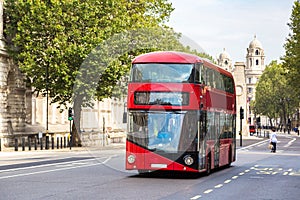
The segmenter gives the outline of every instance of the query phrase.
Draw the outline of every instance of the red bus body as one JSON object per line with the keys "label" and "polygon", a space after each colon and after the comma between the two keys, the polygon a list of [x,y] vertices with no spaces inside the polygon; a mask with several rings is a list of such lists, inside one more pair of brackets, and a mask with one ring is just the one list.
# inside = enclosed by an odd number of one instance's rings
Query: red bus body
{"label": "red bus body", "polygon": [[231,74],[206,60],[194,55],[178,52],[154,52],[139,56],[133,60],[130,81],[128,85],[128,98],[127,102],[128,116],[128,131],[126,143],[126,169],[142,172],[149,172],[157,170],[183,171],[190,172],[208,172],[212,169],[231,164],[235,161],[236,153],[236,126],[236,99],[234,82]]}

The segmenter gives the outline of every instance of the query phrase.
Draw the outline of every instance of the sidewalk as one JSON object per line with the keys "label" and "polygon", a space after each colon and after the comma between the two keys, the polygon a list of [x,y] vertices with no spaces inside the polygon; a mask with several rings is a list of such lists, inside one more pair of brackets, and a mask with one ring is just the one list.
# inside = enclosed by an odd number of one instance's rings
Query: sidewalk
{"label": "sidewalk", "polygon": [[30,151],[28,147],[25,147],[25,151],[22,151],[22,147],[19,147],[17,152],[14,147],[2,147],[2,151],[0,151],[0,156],[3,155],[15,153],[16,154],[34,153],[41,152],[72,152],[91,151],[101,150],[120,149],[125,149],[125,143],[112,143],[104,146],[95,146],[77,147],[71,147],[71,150],[69,147],[56,149],[56,145],[54,149],[53,149],[50,147],[49,149],[45,149],[45,147],[41,150],[39,146],[38,147],[36,151],[32,146]]}

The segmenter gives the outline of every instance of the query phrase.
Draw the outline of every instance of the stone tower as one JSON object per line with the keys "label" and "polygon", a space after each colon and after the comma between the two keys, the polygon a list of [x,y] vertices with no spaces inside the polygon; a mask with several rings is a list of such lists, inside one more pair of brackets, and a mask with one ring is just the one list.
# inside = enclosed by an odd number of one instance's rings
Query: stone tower
{"label": "stone tower", "polygon": [[264,50],[260,42],[257,39],[255,35],[254,38],[250,43],[248,48],[247,49],[246,62],[245,75],[247,98],[247,115],[248,119],[247,119],[249,124],[254,124],[254,119],[255,117],[251,107],[250,106],[250,102],[255,99],[255,86],[263,72],[265,68],[265,62],[264,64],[265,59]]}
{"label": "stone tower", "polygon": [[244,62],[235,62],[234,67],[234,69],[232,73],[233,74],[236,87],[236,106],[237,118],[236,125],[237,131],[240,131],[241,127],[242,129],[242,133],[243,135],[247,135],[249,134],[247,120],[245,115],[244,118],[242,121],[242,128],[241,125],[240,114],[240,110],[241,106],[245,111],[246,109],[246,103],[247,95],[246,90],[245,73],[245,69],[246,67]]}
{"label": "stone tower", "polygon": [[225,51],[225,48],[224,48],[222,53],[221,53],[217,59],[218,65],[222,67],[224,69],[228,71],[232,72],[233,69],[232,62],[230,55]]}

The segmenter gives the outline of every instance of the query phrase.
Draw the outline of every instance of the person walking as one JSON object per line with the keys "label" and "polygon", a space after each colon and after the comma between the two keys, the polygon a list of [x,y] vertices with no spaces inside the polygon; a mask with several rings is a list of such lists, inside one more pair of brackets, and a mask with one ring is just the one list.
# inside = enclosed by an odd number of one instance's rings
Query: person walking
{"label": "person walking", "polygon": [[272,131],[273,131],[270,136],[270,143],[273,147],[272,146],[271,152],[275,153],[276,151],[277,137],[275,130],[275,128],[273,128]]}

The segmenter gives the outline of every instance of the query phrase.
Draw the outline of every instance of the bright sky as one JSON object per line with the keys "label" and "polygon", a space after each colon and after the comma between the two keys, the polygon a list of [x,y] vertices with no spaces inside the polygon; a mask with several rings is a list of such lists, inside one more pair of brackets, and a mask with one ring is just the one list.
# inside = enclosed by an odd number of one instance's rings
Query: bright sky
{"label": "bright sky", "polygon": [[[182,33],[185,39],[190,40],[188,44],[194,48],[202,49],[207,53],[215,58],[225,49],[230,56],[233,62],[245,61],[247,50],[250,42],[254,39],[254,34],[261,43],[264,49],[267,65],[273,60],[278,60],[283,56],[285,51],[283,46],[290,30],[287,24],[289,21],[294,0],[169,0],[175,9],[172,13],[168,25],[174,28],[175,31]],[[196,46],[191,44],[191,40]]]}

